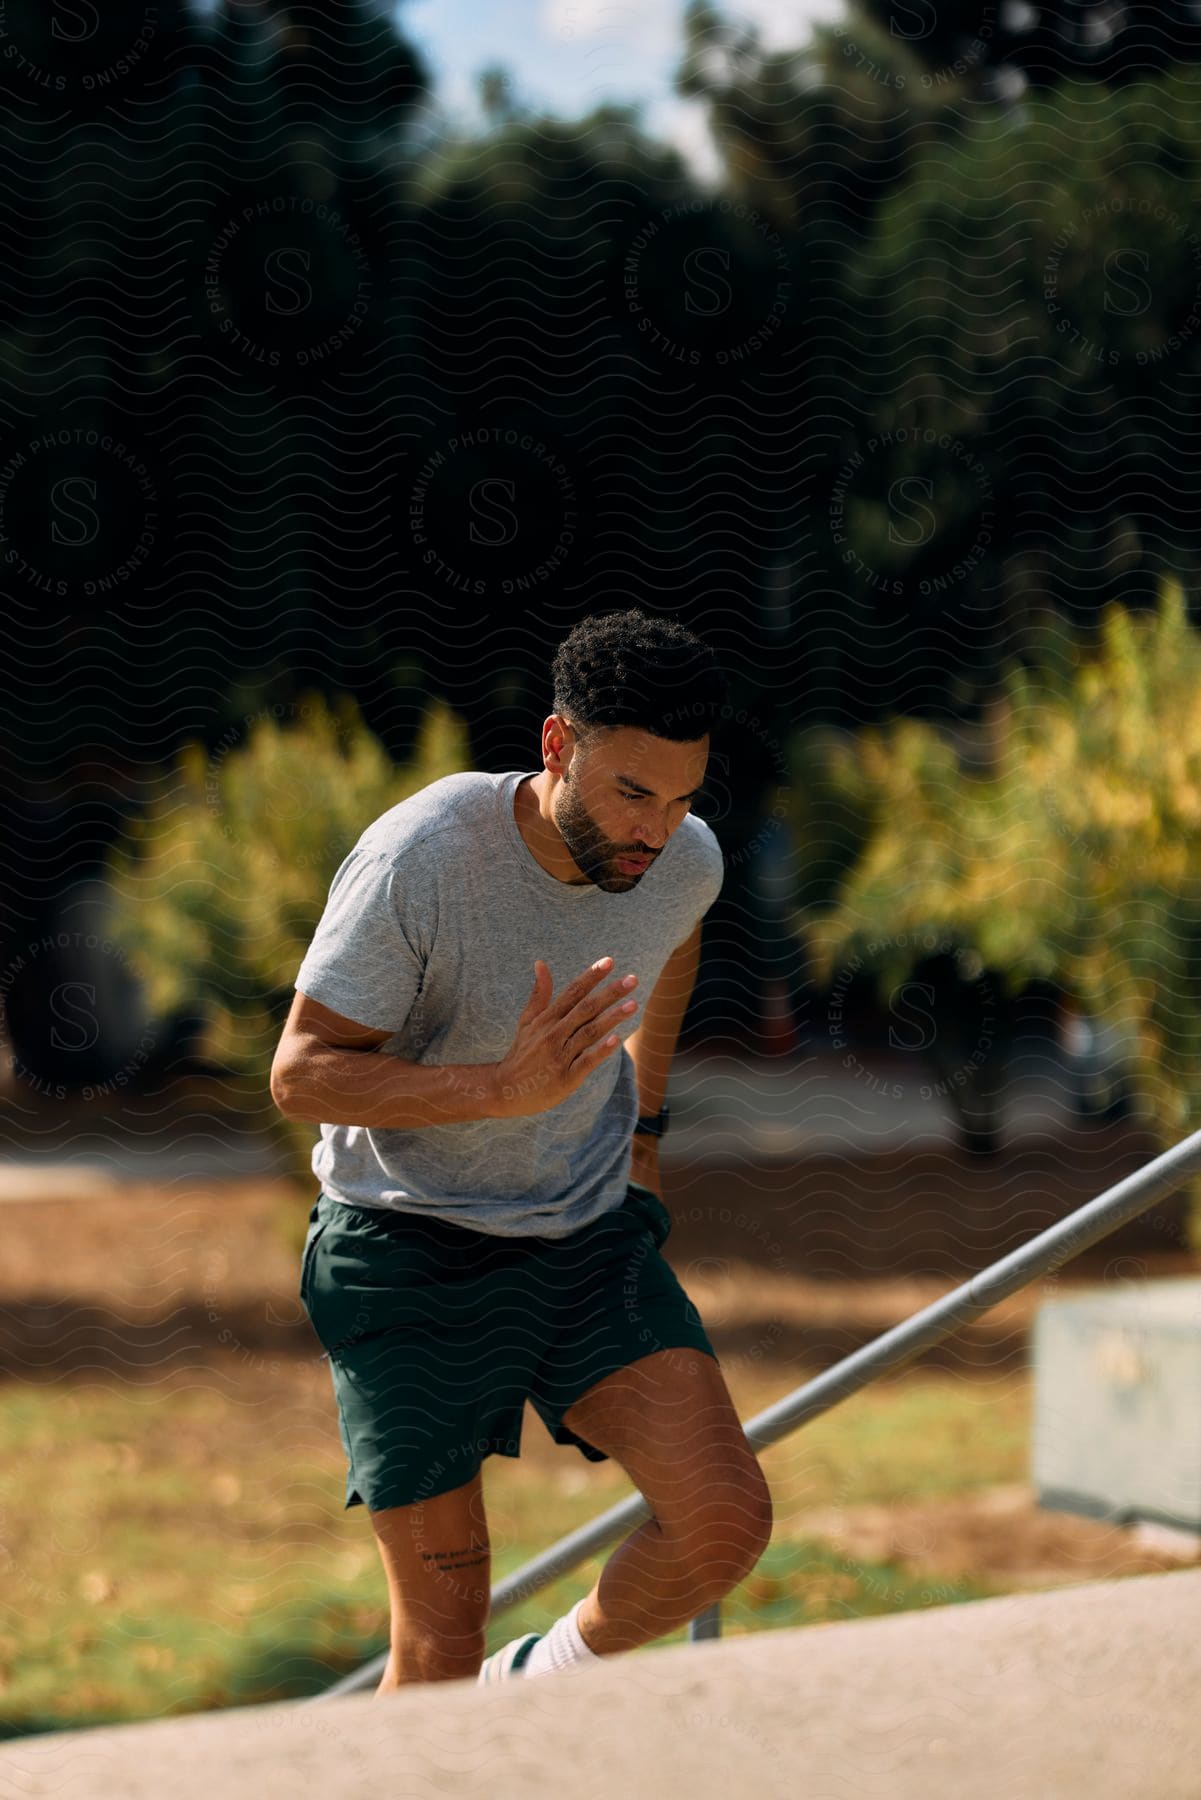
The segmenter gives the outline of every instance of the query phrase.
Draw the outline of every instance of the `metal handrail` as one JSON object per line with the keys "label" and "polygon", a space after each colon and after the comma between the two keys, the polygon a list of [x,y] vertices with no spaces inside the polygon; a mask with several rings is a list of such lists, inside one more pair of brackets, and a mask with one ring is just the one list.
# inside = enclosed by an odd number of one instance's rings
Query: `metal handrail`
{"label": "metal handrail", "polygon": [[[1182,1179],[1201,1170],[1201,1134],[1199,1130],[1034,1238],[826,1370],[756,1416],[744,1429],[748,1442],[756,1451],[776,1442],[884,1374],[899,1367],[964,1324],[970,1323],[1033,1279],[1060,1266],[1174,1191]],[[634,1494],[570,1534],[501,1581],[493,1591],[490,1616],[495,1617],[552,1583],[653,1514],[642,1494]],[[390,1652],[386,1651],[303,1704],[339,1697],[371,1687],[382,1677]],[[689,1634],[693,1640],[719,1636],[720,1607],[710,1605],[691,1622]]]}

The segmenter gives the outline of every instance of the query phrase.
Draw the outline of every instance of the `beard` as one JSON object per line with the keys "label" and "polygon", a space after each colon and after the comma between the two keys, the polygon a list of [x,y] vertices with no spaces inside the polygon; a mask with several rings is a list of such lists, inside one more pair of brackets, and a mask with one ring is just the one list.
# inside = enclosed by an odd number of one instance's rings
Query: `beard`
{"label": "beard", "polygon": [[640,876],[621,871],[616,865],[616,858],[623,856],[649,856],[653,863],[653,853],[616,844],[605,836],[579,799],[578,784],[572,784],[569,769],[563,775],[554,816],[556,826],[569,853],[581,872],[580,881],[572,881],[568,885],[581,885],[586,881],[607,891],[626,891],[640,880]]}

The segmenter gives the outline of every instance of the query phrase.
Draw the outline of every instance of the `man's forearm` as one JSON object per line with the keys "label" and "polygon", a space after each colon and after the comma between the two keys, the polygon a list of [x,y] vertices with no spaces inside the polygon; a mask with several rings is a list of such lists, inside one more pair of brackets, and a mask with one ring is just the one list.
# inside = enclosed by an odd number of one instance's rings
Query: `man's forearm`
{"label": "man's forearm", "polygon": [[495,1065],[424,1065],[375,1051],[338,1051],[320,1043],[297,1051],[285,1069],[272,1075],[271,1094],[283,1116],[305,1122],[360,1126],[375,1129],[412,1129],[499,1116],[495,1108]]}
{"label": "man's forearm", "polygon": [[645,1041],[639,1043],[639,1035],[636,1031],[625,1041],[624,1048],[633,1063],[639,1099],[639,1115],[652,1116],[658,1112],[664,1103],[670,1070],[671,1056],[654,1055]]}
{"label": "man's forearm", "polygon": [[664,1104],[670,1072],[682,1024],[692,993],[699,964],[701,933],[699,924],[683,944],[672,953],[650,995],[644,1002],[638,1026],[625,1040],[624,1049],[633,1062],[637,1081],[640,1114],[650,1116],[658,1113]]}

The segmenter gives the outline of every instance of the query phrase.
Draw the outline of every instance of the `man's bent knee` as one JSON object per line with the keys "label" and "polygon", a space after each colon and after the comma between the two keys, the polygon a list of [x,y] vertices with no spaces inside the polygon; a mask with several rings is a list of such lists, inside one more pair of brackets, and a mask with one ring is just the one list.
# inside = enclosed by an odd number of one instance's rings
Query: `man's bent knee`
{"label": "man's bent knee", "polygon": [[685,1516],[670,1524],[660,1521],[660,1530],[674,1538],[695,1590],[705,1605],[722,1596],[752,1571],[770,1542],[773,1528],[773,1512],[770,1491],[759,1470],[760,1479],[742,1483],[713,1485],[706,1503],[695,1503]]}
{"label": "man's bent knee", "polygon": [[748,1531],[744,1521],[732,1520],[711,1532],[703,1546],[692,1544],[689,1565],[694,1589],[705,1596],[706,1603],[728,1592],[753,1571],[763,1553],[767,1542],[761,1533]]}

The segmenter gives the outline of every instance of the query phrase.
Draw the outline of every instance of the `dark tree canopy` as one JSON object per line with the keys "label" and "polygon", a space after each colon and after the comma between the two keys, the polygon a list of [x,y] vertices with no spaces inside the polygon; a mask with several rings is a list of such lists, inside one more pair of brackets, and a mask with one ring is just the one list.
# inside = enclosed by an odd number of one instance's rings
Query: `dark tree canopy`
{"label": "dark tree canopy", "polygon": [[1201,58],[1201,13],[1193,0],[849,0],[853,11],[870,19],[934,71],[977,70],[986,78],[1005,68],[1019,72],[1028,86],[1041,89],[1065,80],[1095,79],[1117,84],[1138,79]]}

